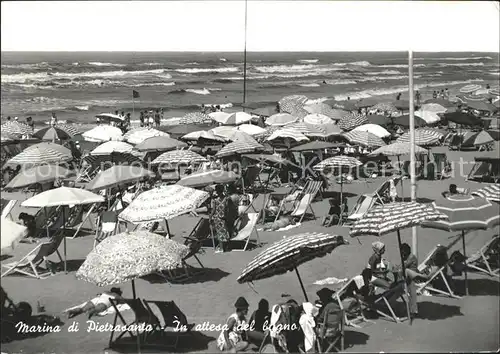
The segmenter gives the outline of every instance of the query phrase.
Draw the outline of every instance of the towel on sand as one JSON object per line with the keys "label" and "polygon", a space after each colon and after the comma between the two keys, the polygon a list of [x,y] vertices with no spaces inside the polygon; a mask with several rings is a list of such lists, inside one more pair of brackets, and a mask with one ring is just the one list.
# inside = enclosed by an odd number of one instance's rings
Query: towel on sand
{"label": "towel on sand", "polygon": [[[102,317],[110,314],[114,314],[116,312],[115,308],[112,306],[107,309],[106,310],[99,313],[96,315]],[[128,304],[118,304],[117,307],[119,312],[122,312],[131,309]],[[70,312],[68,311],[84,307],[88,302],[85,302],[81,304],[67,309],[63,311],[63,313]]]}
{"label": "towel on sand", "polygon": [[[286,226],[276,230],[273,230],[274,232],[285,231],[292,229],[301,225],[301,223],[296,223],[298,224],[290,225]],[[265,231],[264,228],[260,228],[256,231]],[[270,231],[272,230],[268,230],[266,231]]]}

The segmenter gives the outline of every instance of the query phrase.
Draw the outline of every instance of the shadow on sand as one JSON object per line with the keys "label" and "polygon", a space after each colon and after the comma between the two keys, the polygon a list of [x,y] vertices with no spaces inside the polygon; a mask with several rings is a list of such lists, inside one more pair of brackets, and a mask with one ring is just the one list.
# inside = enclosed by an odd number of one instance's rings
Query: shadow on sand
{"label": "shadow on sand", "polygon": [[346,330],[345,329],[344,336],[344,344],[345,348],[348,348],[353,347],[357,345],[366,345],[367,342],[370,337],[370,336],[364,333],[356,331]]}
{"label": "shadow on sand", "polygon": [[159,274],[150,274],[141,278],[152,284],[170,283],[175,284],[192,284],[208,282],[216,282],[229,275],[230,273],[224,271],[218,268],[193,268],[189,267],[189,277],[180,277],[179,279],[175,280],[170,279]]}
{"label": "shadow on sand", "polygon": [[[70,259],[72,260],[67,260],[67,272],[76,272],[81,266],[85,260],[83,259]],[[62,262],[57,263],[57,268],[58,272],[64,272],[64,261]]]}
{"label": "shadow on sand", "polygon": [[421,319],[434,321],[437,320],[442,320],[453,317],[458,316],[463,316],[463,315],[459,306],[436,303],[427,301],[423,301],[418,303],[419,318]]}
{"label": "shadow on sand", "polygon": [[[469,296],[500,296],[500,282],[491,278],[485,278],[483,279],[468,279],[467,281]],[[463,295],[465,294],[465,279],[455,279],[455,285],[458,294]]]}
{"label": "shadow on sand", "polygon": [[[332,198],[336,199],[340,199],[340,192],[338,191],[324,191],[322,194],[323,199],[328,199]],[[350,192],[343,191],[342,196],[346,198],[356,197],[357,195],[357,194]]]}

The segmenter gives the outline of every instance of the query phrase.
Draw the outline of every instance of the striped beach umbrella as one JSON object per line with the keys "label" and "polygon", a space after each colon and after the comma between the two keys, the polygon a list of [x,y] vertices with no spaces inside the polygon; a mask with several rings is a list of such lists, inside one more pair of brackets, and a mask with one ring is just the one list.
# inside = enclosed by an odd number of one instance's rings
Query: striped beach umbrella
{"label": "striped beach umbrella", "polygon": [[23,172],[16,175],[4,188],[8,190],[24,188],[38,183],[45,183],[52,182],[56,180],[66,178],[75,173],[61,166],[55,165],[41,165],[35,167],[24,170]]}
{"label": "striped beach umbrella", "polygon": [[81,132],[80,127],[75,124],[58,124],[54,127],[61,129],[65,131],[71,136],[73,136],[78,134]]}
{"label": "striped beach umbrella", "polygon": [[291,139],[297,142],[306,141],[310,140],[304,135],[298,131],[294,129],[284,127],[281,129],[277,130],[270,135],[266,140],[268,141],[272,141],[278,139],[287,139],[285,138]]}
{"label": "striped beach umbrella", "polygon": [[135,231],[118,234],[108,237],[98,244],[87,256],[85,260],[76,273],[77,278],[103,287],[122,283],[133,280],[152,273],[176,269],[182,266],[182,261],[189,253],[188,247],[163,236],[145,231]]}
{"label": "striped beach umbrella", "polygon": [[161,151],[165,151],[174,150],[180,148],[187,147],[187,144],[178,140],[177,140],[165,135],[166,136],[156,136],[148,138],[144,140],[140,143],[135,146],[135,150],[142,152]]}
{"label": "striped beach umbrella", "polygon": [[73,158],[72,157],[72,153],[70,149],[66,147],[56,143],[50,142],[42,142],[30,146],[25,149],[26,150],[37,148],[54,150],[62,154],[69,159]]}
{"label": "striped beach umbrella", "polygon": [[162,154],[152,161],[152,165],[165,164],[169,165],[180,164],[190,164],[203,163],[208,161],[206,158],[196,153],[189,150],[176,150],[172,151],[169,151]]}
{"label": "striped beach umbrella", "polygon": [[248,134],[241,132],[237,132],[239,133],[235,139],[236,140],[226,145],[218,152],[217,151],[216,157],[226,157],[235,155],[255,152],[255,151],[264,149],[264,147]]}
{"label": "striped beach umbrella", "polygon": [[291,96],[286,96],[281,99],[278,103],[280,110],[280,112],[291,113],[292,113],[299,108],[303,108],[303,106],[307,103],[309,99],[306,96],[302,95],[289,95]]}
{"label": "striped beach umbrella", "polygon": [[265,124],[269,126],[283,126],[297,121],[299,119],[298,118],[288,113],[277,113],[266,119]]}
{"label": "striped beach umbrella", "polygon": [[[443,138],[443,134],[439,131],[427,128],[421,128],[415,130],[415,144],[421,146],[426,146],[437,145],[442,138]],[[396,142],[401,143],[410,143],[410,135],[408,131],[398,138]]]}
{"label": "striped beach umbrella", "polygon": [[396,113],[398,112],[398,108],[396,108],[394,104],[390,102],[381,102],[371,107],[372,110],[376,110],[381,112],[390,113]]}
{"label": "striped beach umbrella", "polygon": [[480,131],[482,132],[472,133],[472,134],[468,136],[466,135],[462,144],[461,145],[465,147],[476,146],[484,145],[492,143],[495,141],[493,137],[486,131]]}
{"label": "striped beach umbrella", "polygon": [[93,150],[89,153],[92,155],[105,155],[109,154],[113,152],[129,153],[133,150],[133,146],[127,143],[120,141],[108,141],[98,146]]}
{"label": "striped beach umbrella", "polygon": [[347,131],[351,130],[361,125],[365,124],[369,122],[367,117],[362,115],[358,113],[349,113],[342,117],[342,118],[338,123],[339,126],[342,130]]}
{"label": "striped beach umbrella", "polygon": [[[465,230],[473,230],[494,228],[500,224],[500,205],[496,203],[492,203],[484,198],[475,197],[470,195],[452,195],[437,200],[432,203],[434,208],[448,217],[447,219],[434,221],[425,223],[424,226],[426,227],[450,231],[462,231],[463,252],[466,259],[465,234]],[[467,279],[467,273],[465,268],[466,295],[468,294]]]}
{"label": "striped beach umbrella", "polygon": [[127,132],[124,136],[124,140],[130,144],[136,145],[141,143],[145,140],[152,137],[163,136],[169,137],[170,136],[166,133],[153,128],[145,128],[147,129],[142,129],[134,130]]}
{"label": "striped beach umbrella", "polygon": [[47,127],[37,130],[34,134],[33,132],[33,137],[37,138],[41,140],[46,140],[50,141],[61,140],[70,139],[72,136],[67,131],[60,128],[56,126],[54,127],[50,126],[52,127]]}
{"label": "striped beach umbrella", "polygon": [[471,85],[467,85],[461,88],[460,91],[461,93],[465,93],[465,94],[474,92],[479,90],[480,88],[481,90],[481,86],[477,84],[469,84]]}
{"label": "striped beach umbrella", "polygon": [[181,139],[188,141],[194,141],[205,140],[215,142],[226,142],[226,139],[220,136],[215,135],[213,132],[209,131],[205,131],[199,130],[201,131],[195,131],[187,134],[181,137]]}
{"label": "striped beach umbrella", "polygon": [[390,134],[386,129],[381,126],[377,124],[367,123],[369,124],[364,124],[353,129],[352,131],[358,132],[356,131],[365,132],[369,132],[375,135],[380,138],[386,138],[391,136],[391,132]]}
{"label": "striped beach umbrella", "polygon": [[177,184],[187,187],[196,188],[204,187],[215,184],[225,184],[232,183],[239,179],[241,176],[231,171],[215,170],[192,174],[187,176],[178,181]]}
{"label": "striped beach umbrella", "polygon": [[269,278],[276,275],[284,274],[290,271],[294,270],[298,276],[306,301],[308,301],[308,297],[297,269],[298,266],[316,258],[322,257],[330,253],[336,248],[347,243],[342,236],[319,233],[303,233],[298,235],[288,236],[274,243],[256,256],[244,269],[241,274],[237,279],[238,283],[253,282],[257,280]]}
{"label": "striped beach umbrella", "polygon": [[317,125],[308,124],[304,122],[298,122],[287,125],[283,128],[290,129],[292,129],[299,132],[307,137],[320,137],[324,136],[324,132],[323,132],[315,126]]}
{"label": "striped beach umbrella", "polygon": [[386,145],[382,139],[376,135],[368,131],[353,131],[355,130],[342,134],[350,143],[354,145],[358,145],[370,148],[379,147]]}
{"label": "striped beach umbrella", "polygon": [[334,122],[333,121],[330,117],[320,113],[312,113],[314,114],[309,114],[305,117],[304,118],[304,123],[309,123],[307,124],[316,125],[331,124]]}
{"label": "striped beach umbrella", "polygon": [[[389,156],[401,156],[410,154],[410,144],[406,143],[400,143],[396,142],[379,148],[375,150],[368,155],[372,156],[376,156],[380,155]],[[415,144],[415,154],[427,154],[429,151]]]}
{"label": "striped beach umbrella", "polygon": [[92,142],[120,141],[123,140],[122,131],[118,128],[113,126],[105,125],[99,125],[83,133],[82,134],[84,140]]}
{"label": "striped beach umbrella", "polygon": [[228,115],[228,117],[222,122],[220,123],[227,125],[237,125],[241,124],[246,123],[252,120],[252,116],[249,114],[245,112],[236,112]]}
{"label": "striped beach umbrella", "polygon": [[191,112],[193,113],[189,113],[184,116],[179,120],[179,124],[208,124],[213,122],[212,118],[206,114],[201,112]]}
{"label": "striped beach umbrella", "polygon": [[500,184],[493,184],[484,187],[478,190],[471,193],[473,195],[479,197],[484,198],[491,201],[500,202]]}
{"label": "striped beach umbrella", "polygon": [[340,120],[343,115],[347,112],[340,110],[331,108],[328,104],[322,103],[317,103],[315,104],[306,105],[305,104],[304,109],[311,114],[320,114],[326,116],[335,121]]}
{"label": "striped beach umbrella", "polygon": [[9,160],[7,161],[6,166],[33,166],[45,164],[57,164],[66,162],[71,159],[56,150],[46,147],[33,147],[35,148],[26,149]]}
{"label": "striped beach umbrella", "polygon": [[87,165],[91,166],[94,168],[98,168],[104,169],[111,166],[116,164],[123,165],[128,165],[141,166],[145,163],[140,158],[129,153],[115,152],[110,152],[112,153],[101,155],[88,155],[84,157],[82,161]]}
{"label": "striped beach umbrella", "polygon": [[33,129],[29,126],[26,124],[15,121],[9,121],[7,122],[6,122],[0,126],[0,130],[5,134],[17,137],[21,137],[20,136],[33,134]]}
{"label": "striped beach umbrella", "polygon": [[322,161],[313,167],[314,170],[321,171],[327,168],[340,168],[344,167],[349,168],[353,168],[363,165],[360,161],[353,157],[342,155],[331,157]]}
{"label": "striped beach umbrella", "polygon": [[496,87],[493,87],[488,90],[488,93],[494,96],[500,96],[500,89],[497,85]]}
{"label": "striped beach umbrella", "polygon": [[274,132],[279,130],[283,128],[280,126],[267,126],[264,132],[257,134],[253,136],[256,140],[261,141],[267,138],[273,134]]}

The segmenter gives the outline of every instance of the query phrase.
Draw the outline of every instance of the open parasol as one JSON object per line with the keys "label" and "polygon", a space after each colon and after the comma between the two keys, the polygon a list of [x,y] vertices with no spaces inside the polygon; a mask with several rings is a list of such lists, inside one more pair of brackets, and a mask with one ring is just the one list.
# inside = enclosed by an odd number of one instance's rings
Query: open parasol
{"label": "open parasol", "polygon": [[208,161],[206,158],[196,153],[189,150],[175,150],[173,151],[169,151],[162,154],[152,161],[152,165],[164,164],[169,165],[182,164],[203,163]]}
{"label": "open parasol", "polygon": [[[415,130],[415,139],[414,141],[416,145],[422,146],[426,146],[437,145],[443,137],[443,134],[437,130],[432,129],[428,128],[420,128]],[[406,132],[395,141],[401,143],[410,143],[410,133]]]}
{"label": "open parasol", "polygon": [[46,140],[50,141],[61,140],[69,139],[73,136],[67,132],[67,131],[56,126],[54,127],[47,127],[37,130],[32,136],[41,140]]}
{"label": "open parasol", "polygon": [[215,170],[192,174],[187,176],[178,181],[177,184],[182,186],[194,188],[198,188],[208,186],[214,184],[227,184],[232,183],[239,179],[240,176],[231,171]]}
{"label": "open parasol", "polygon": [[147,139],[149,138],[161,136],[169,137],[170,136],[166,133],[162,131],[152,128],[147,128],[145,129],[131,130],[124,135],[124,140],[131,144],[136,145],[141,143]]}
{"label": "open parasol", "polygon": [[5,166],[16,166],[31,167],[44,164],[57,164],[66,162],[72,159],[71,158],[52,148],[44,146],[39,146],[37,147],[33,147],[26,149],[12,158],[6,162]]}
{"label": "open parasol", "polygon": [[187,147],[187,144],[178,140],[171,138],[167,135],[163,136],[158,136],[150,137],[144,140],[140,143],[135,146],[135,150],[143,152],[161,151],[165,151],[174,150],[180,148]]}
{"label": "open parasol", "polygon": [[265,124],[269,126],[283,126],[297,121],[298,119],[297,117],[292,115],[288,113],[278,113],[273,115],[266,119]]}
{"label": "open parasol", "polygon": [[382,139],[376,135],[368,131],[359,131],[353,130],[342,135],[352,144],[358,145],[370,148],[379,147],[386,145]]}
{"label": "open parasol", "polygon": [[1,225],[1,233],[0,237],[1,243],[1,254],[12,250],[18,242],[26,236],[28,231],[26,227],[18,224],[6,218],[2,218],[0,223]]}
{"label": "open parasol", "polygon": [[344,131],[348,131],[360,126],[369,122],[366,116],[364,116],[358,113],[347,113],[338,123],[339,127]]}
{"label": "open parasol", "polygon": [[119,185],[121,185],[133,182],[146,178],[151,178],[156,175],[151,171],[139,166],[115,165],[103,171],[102,170],[87,184],[86,188],[93,191],[104,190]]}
{"label": "open parasol", "polygon": [[133,150],[133,146],[127,143],[120,141],[108,141],[98,146],[93,150],[89,153],[92,155],[107,155],[113,152],[129,153]]}
{"label": "open parasol", "polygon": [[28,169],[24,170],[23,172],[16,175],[5,187],[6,190],[19,189],[39,183],[40,184],[52,182],[59,179],[63,179],[69,177],[75,173],[61,166],[55,165],[41,165]]}
{"label": "open parasol", "polygon": [[239,133],[233,142],[230,143],[225,146],[218,152],[217,151],[216,157],[226,157],[238,154],[242,154],[254,152],[258,150],[262,150],[265,148],[248,134],[241,132],[237,132]]}
{"label": "open parasol", "polygon": [[478,190],[471,193],[472,195],[487,199],[491,201],[500,202],[500,184],[493,184],[484,187]]}
{"label": "open parasol", "polygon": [[191,112],[193,113],[189,113],[184,116],[179,120],[179,124],[183,125],[196,124],[208,124],[213,122],[211,121],[213,121],[211,117],[204,113],[198,112]]}
{"label": "open parasol", "polygon": [[105,125],[99,125],[81,134],[86,141],[95,142],[118,141],[123,140],[122,131],[118,128],[113,126]]}

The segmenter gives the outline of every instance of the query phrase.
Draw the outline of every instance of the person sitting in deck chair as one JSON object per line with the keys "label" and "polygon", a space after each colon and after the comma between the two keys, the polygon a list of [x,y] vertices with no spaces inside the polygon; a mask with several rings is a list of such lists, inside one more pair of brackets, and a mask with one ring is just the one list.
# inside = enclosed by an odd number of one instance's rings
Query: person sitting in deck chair
{"label": "person sitting in deck chair", "polygon": [[110,299],[117,299],[117,300],[122,298],[122,292],[120,288],[114,287],[107,292],[103,292],[96,297],[92,299],[82,306],[72,308],[67,311],[68,318],[72,318],[79,315],[84,313],[88,313],[88,317],[89,319],[93,316],[100,313],[105,311],[112,306]]}
{"label": "person sitting in deck chair", "polygon": [[371,282],[376,286],[385,289],[389,289],[394,282],[394,278],[392,273],[390,271],[390,265],[382,256],[385,252],[385,244],[379,241],[372,242],[373,255],[369,259],[368,264],[366,268],[371,270],[373,275],[376,278]]}
{"label": "person sitting in deck chair", "polygon": [[217,341],[217,346],[221,352],[232,352],[234,353],[244,351],[248,348],[249,344],[243,337],[246,324],[246,316],[248,313],[249,304],[244,297],[239,297],[236,302],[235,305],[236,310],[227,320],[225,328],[221,332]]}
{"label": "person sitting in deck chair", "polygon": [[333,198],[329,200],[329,202],[330,206],[328,214],[323,218],[322,225],[328,227],[332,226],[334,222],[338,222],[340,218],[342,213],[346,214],[348,210],[347,199],[348,198],[343,198],[343,202],[341,206],[339,203],[338,199],[333,199]]}

